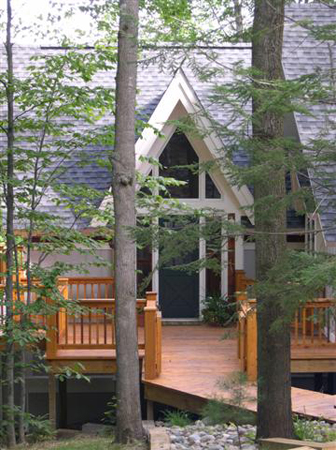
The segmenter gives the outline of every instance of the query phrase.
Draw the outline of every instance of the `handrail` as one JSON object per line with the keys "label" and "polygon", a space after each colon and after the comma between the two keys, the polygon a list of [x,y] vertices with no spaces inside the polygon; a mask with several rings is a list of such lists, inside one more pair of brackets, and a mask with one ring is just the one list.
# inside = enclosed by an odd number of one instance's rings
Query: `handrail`
{"label": "handrail", "polygon": [[[34,315],[35,320],[46,328],[46,358],[50,360],[57,359],[57,350],[74,349],[116,349],[115,334],[115,298],[98,297],[99,288],[95,288],[95,296],[90,298],[74,295],[75,298],[71,297],[71,286],[83,284],[83,279],[87,285],[94,283],[102,283],[114,288],[114,279],[97,277],[92,279],[79,278],[59,278],[58,283],[58,288],[68,306],[62,307],[58,310],[51,298],[45,298],[49,310],[55,307],[55,312],[44,315]],[[147,291],[145,299],[137,299],[136,306],[137,310],[138,350],[144,350],[145,357],[144,372],[146,380],[156,378],[161,373],[162,345],[162,331],[161,314],[157,306],[157,293]],[[44,287],[34,279],[33,302],[37,294],[36,289]],[[27,288],[27,279],[21,279],[22,295]],[[0,291],[5,288],[4,284],[0,286]],[[22,301],[26,299],[23,294]]]}
{"label": "handrail", "polygon": [[115,298],[115,285],[113,277],[69,277],[69,298],[79,300],[77,299],[96,298]]}
{"label": "handrail", "polygon": [[[326,346],[336,347],[336,298],[317,298],[311,300],[298,308],[291,326],[292,332],[292,346],[297,347],[303,347]],[[257,342],[256,309],[256,300],[247,300],[247,293],[237,293],[238,307],[239,307],[238,314],[239,318],[238,323],[238,356],[240,364],[240,370],[246,372],[250,381],[255,381],[257,377]]]}
{"label": "handrail", "polygon": [[336,347],[335,339],[331,341],[331,327],[335,328],[335,324],[336,312],[336,299],[332,298],[318,298],[310,301],[297,309],[294,320],[292,324],[292,332],[293,330],[292,341],[293,345],[297,347],[309,347],[319,345]]}

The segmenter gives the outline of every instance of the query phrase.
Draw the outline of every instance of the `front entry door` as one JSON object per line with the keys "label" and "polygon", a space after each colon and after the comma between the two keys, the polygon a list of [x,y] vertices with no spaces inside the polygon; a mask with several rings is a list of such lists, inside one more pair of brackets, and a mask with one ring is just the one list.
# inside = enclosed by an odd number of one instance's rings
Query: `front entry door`
{"label": "front entry door", "polygon": [[[199,318],[199,271],[190,273],[182,270],[173,269],[173,267],[192,262],[199,258],[199,247],[186,255],[182,257],[178,256],[169,261],[165,267],[161,267],[159,271],[159,303],[161,307],[163,318]],[[168,227],[174,228],[174,224],[171,220]]]}

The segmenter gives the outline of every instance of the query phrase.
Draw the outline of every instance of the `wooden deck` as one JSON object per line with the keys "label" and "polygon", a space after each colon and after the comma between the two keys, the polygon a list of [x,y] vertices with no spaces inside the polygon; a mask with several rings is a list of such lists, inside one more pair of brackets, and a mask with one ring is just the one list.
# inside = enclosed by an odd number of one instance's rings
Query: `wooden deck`
{"label": "wooden deck", "polygon": [[[228,393],[223,391],[219,388],[218,383],[222,378],[227,378],[234,372],[239,371],[239,361],[237,355],[237,338],[234,331],[229,338],[222,339],[227,330],[203,326],[163,326],[162,358],[162,371],[160,376],[153,380],[144,380],[145,386],[145,397],[149,400],[170,405],[198,413],[203,405],[210,399],[216,397],[223,397],[229,403]],[[293,411],[310,417],[323,418],[329,421],[336,422],[336,410],[334,406],[334,396],[296,388],[292,388],[292,395]],[[319,354],[318,350],[315,346],[312,354],[311,349],[299,349],[302,357],[313,358],[313,354]],[[254,399],[256,395],[255,384],[249,383],[249,392]],[[245,406],[252,411],[256,411],[256,402],[254,401]],[[333,356],[336,362],[336,352]]]}
{"label": "wooden deck", "polygon": [[[150,400],[192,411],[198,412],[209,399],[222,396],[230,404],[229,394],[219,388],[218,382],[239,371],[245,371],[251,381],[257,377],[256,365],[256,306],[254,300],[248,300],[242,292],[237,296],[241,307],[239,321],[239,334],[235,329],[231,330],[231,336],[223,339],[228,330],[200,325],[190,326],[166,326],[161,329],[161,314],[157,307],[156,293],[148,292],[145,299],[137,299],[138,333],[139,338],[138,349],[140,358],[144,360],[143,380],[145,385],[145,397]],[[87,373],[106,373],[111,374],[117,371],[114,314],[115,308],[113,279],[109,278],[58,279],[58,288],[64,299],[70,302],[74,300],[81,306],[80,311],[61,307],[57,312],[33,316],[35,323],[43,325],[47,360],[52,369],[49,374],[49,414],[53,421],[56,416],[56,392],[55,373],[80,362]],[[297,311],[293,324],[292,372],[336,372],[336,343],[329,339],[330,311],[336,307],[336,299],[321,298],[311,301]],[[333,396],[301,389],[292,388],[293,411],[311,417],[320,417],[336,423],[336,413]],[[256,386],[251,382],[249,386],[250,396],[256,398]],[[21,301],[25,301],[25,280],[21,279],[22,284]],[[256,411],[256,401],[251,401],[245,408]],[[5,316],[4,306],[0,307],[0,318]],[[14,318],[19,325],[20,317],[18,313]],[[52,304],[52,300],[47,298],[45,303]],[[0,347],[4,339],[0,339]]]}

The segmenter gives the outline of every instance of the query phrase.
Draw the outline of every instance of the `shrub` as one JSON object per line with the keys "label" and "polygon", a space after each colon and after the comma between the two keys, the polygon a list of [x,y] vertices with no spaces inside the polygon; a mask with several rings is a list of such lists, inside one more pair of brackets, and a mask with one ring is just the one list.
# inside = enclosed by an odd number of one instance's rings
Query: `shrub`
{"label": "shrub", "polygon": [[164,417],[164,421],[168,423],[172,426],[184,427],[191,424],[192,422],[190,417],[188,413],[184,411],[177,410],[171,411],[173,410],[167,410],[163,412]]}
{"label": "shrub", "polygon": [[336,440],[336,430],[331,428],[329,424],[327,424],[323,421],[314,420],[310,420],[294,416],[294,429],[296,437],[301,440],[307,441],[324,442],[328,442]]}
{"label": "shrub", "polygon": [[216,325],[225,326],[235,322],[237,318],[237,310],[236,303],[229,300],[228,296],[222,296],[214,294],[205,298],[204,303],[204,309],[202,310],[203,318],[204,322],[210,324]]}
{"label": "shrub", "polygon": [[107,411],[104,412],[104,416],[105,416],[102,420],[106,425],[110,425],[112,426],[116,425],[117,404],[117,401],[115,396],[113,396],[111,400],[107,404],[108,408]]}
{"label": "shrub", "polygon": [[28,412],[26,415],[26,424],[28,432],[27,434],[27,438],[29,442],[41,442],[50,440],[55,438],[55,431],[52,427],[50,422],[46,416],[34,416]]}

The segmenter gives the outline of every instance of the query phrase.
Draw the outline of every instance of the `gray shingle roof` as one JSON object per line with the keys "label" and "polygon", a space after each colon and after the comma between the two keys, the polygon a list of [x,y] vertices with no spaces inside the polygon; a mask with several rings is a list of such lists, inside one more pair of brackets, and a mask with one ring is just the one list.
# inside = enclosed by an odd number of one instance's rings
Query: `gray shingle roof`
{"label": "gray shingle roof", "polygon": [[[325,5],[316,3],[311,4],[301,4],[287,8],[287,18],[284,36],[283,64],[285,77],[289,79],[295,79],[301,76],[317,72],[326,77],[330,82],[330,74],[336,63],[336,42],[318,41],[302,26],[298,26],[302,21],[310,21],[316,25],[323,26],[330,24],[336,24],[336,10]],[[336,133],[336,103],[330,102],[310,106],[311,115],[294,114],[301,143],[308,145],[315,139],[323,138],[335,143]],[[324,173],[329,173],[328,182],[336,194],[336,167],[329,163],[327,167],[319,167],[318,172],[311,169],[310,174],[317,202],[320,206],[320,213],[322,225],[325,230],[325,237],[327,241],[336,242],[336,196],[319,186],[318,179],[321,175],[321,168]]]}
{"label": "gray shingle roof", "polygon": [[[148,54],[143,53],[138,72],[138,116],[145,121],[151,116],[173,78],[174,72],[165,59],[174,60],[176,69],[181,62],[185,74],[204,108],[221,124],[226,124],[231,116],[231,108],[225,104],[219,106],[211,101],[210,95],[213,91],[214,81],[201,81],[195,72],[195,59],[205,67],[211,69],[212,63],[209,59],[209,49],[200,50],[195,54],[185,58],[182,50],[163,49],[162,54],[158,54],[154,63],[147,63]],[[335,48],[330,48],[327,42],[321,43],[307,36],[305,29],[297,25],[297,21],[310,17],[321,25],[336,21],[336,10],[319,4],[301,4],[287,8],[287,19],[285,29],[283,63],[285,76],[289,79],[294,79],[304,74],[308,74],[317,69],[327,71],[330,67],[330,54],[335,59]],[[66,170],[60,177],[60,181],[69,185],[85,183],[104,194],[111,184],[111,175],[109,170],[94,161],[95,155],[106,160],[110,149],[103,146],[91,146],[80,150],[84,152],[85,166],[78,162],[84,157],[74,152],[63,166]],[[216,85],[231,83],[234,76],[232,69],[239,61],[247,67],[251,62],[251,49],[249,44],[228,45],[211,50],[214,58],[223,69],[216,77]],[[316,105],[313,109],[313,116],[295,115],[299,137],[303,143],[308,143],[311,138],[316,138],[321,132],[325,132],[334,139],[334,131],[330,125],[330,115],[324,105]],[[15,47],[15,72],[24,78],[27,73],[25,69],[31,56],[42,53],[56,54],[65,50]],[[115,81],[115,71],[101,71],[97,75],[90,85],[109,87],[113,88]],[[44,199],[40,209],[58,212],[68,224],[73,218],[68,210],[64,210],[60,207],[53,207],[52,195]],[[325,227],[336,220],[336,208],[324,202],[325,209],[321,215]],[[237,151],[234,156],[235,163],[241,165],[248,164],[248,156],[242,151]],[[113,114],[108,114],[100,120],[99,125],[113,125]],[[326,239],[336,241],[336,232],[327,231]],[[85,129],[86,125],[78,121],[76,125],[77,130]],[[88,221],[78,222],[78,227],[87,226]],[[5,60],[0,54],[0,65],[3,65]],[[237,123],[233,123],[231,127],[237,127]],[[248,110],[251,105],[245,105]],[[330,168],[332,174],[334,169]]]}

